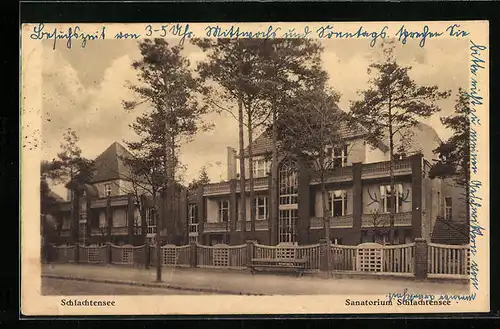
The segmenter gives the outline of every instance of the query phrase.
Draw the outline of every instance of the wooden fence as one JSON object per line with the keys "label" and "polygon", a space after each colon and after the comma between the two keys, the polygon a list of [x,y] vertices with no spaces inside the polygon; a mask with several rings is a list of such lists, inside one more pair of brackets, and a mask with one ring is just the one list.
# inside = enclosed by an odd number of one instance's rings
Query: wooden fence
{"label": "wooden fence", "polygon": [[428,246],[428,277],[435,278],[468,278],[470,274],[470,249],[468,245],[457,246],[429,243]]}
{"label": "wooden fence", "polygon": [[245,269],[247,266],[247,245],[230,246],[225,244],[218,244],[214,246],[209,246],[197,245],[197,266],[205,268],[222,268]]}
{"label": "wooden fence", "polygon": [[[222,244],[207,246],[194,243],[182,246],[166,245],[161,247],[161,266],[233,269],[247,269],[251,258],[284,259],[294,258],[306,260],[306,268],[308,272],[314,272],[322,270],[380,275],[412,276],[423,271],[425,277],[434,278],[468,279],[470,275],[470,251],[468,245],[460,246],[442,245],[420,241],[412,243],[399,245],[382,245],[375,243],[366,243],[355,246],[351,246],[332,244],[328,245],[324,242],[317,244],[300,246],[288,244],[280,244],[275,246],[263,245],[248,240],[247,244],[233,246]],[[135,266],[156,265],[157,254],[155,246],[118,246],[109,244],[104,246],[59,246],[51,248],[51,261],[61,263],[110,264]],[[417,253],[424,262],[416,263]],[[325,257],[329,251],[330,257]],[[326,264],[329,258],[331,264]]]}

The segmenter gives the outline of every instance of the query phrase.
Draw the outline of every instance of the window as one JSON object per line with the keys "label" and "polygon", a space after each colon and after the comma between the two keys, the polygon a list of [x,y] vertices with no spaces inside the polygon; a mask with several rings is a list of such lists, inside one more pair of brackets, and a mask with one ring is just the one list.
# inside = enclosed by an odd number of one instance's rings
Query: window
{"label": "window", "polygon": [[267,175],[269,166],[268,161],[267,161],[264,159],[255,159],[257,160],[253,160],[253,173],[254,177],[264,177]]}
{"label": "window", "polygon": [[106,183],[105,185],[104,183],[104,194],[107,198],[107,196],[111,196],[111,185],[110,183]]}
{"label": "window", "polygon": [[62,230],[66,230],[70,229],[71,225],[71,218],[72,217],[64,215],[66,216],[63,217],[62,227],[61,228]]}
{"label": "window", "polygon": [[452,218],[452,198],[450,197],[445,197],[445,209],[444,218],[447,220],[451,220]]}
{"label": "window", "polygon": [[395,189],[396,191],[395,196],[391,191],[391,185],[380,186],[381,204],[381,211],[384,213],[389,213],[391,210],[392,205],[393,207],[393,202],[395,202],[395,212],[398,213],[402,211],[403,195],[403,189],[402,184],[395,184]]}
{"label": "window", "polygon": [[279,189],[280,197],[279,201],[280,205],[298,204],[298,174],[293,164],[284,163],[280,168],[279,175]]}
{"label": "window", "polygon": [[342,238],[334,238],[331,240],[331,244],[332,243],[336,245],[342,245]]}
{"label": "window", "polygon": [[287,209],[285,210],[279,210],[279,242],[292,243],[296,243],[297,241],[296,223],[298,218],[298,209]]}
{"label": "window", "polygon": [[112,223],[113,227],[118,228],[123,228],[128,226],[128,214],[125,207],[122,207],[118,208],[112,209]]}
{"label": "window", "polygon": [[154,209],[152,208],[146,210],[146,215],[147,231],[147,235],[150,236],[155,234],[156,232],[156,219],[154,213]]}
{"label": "window", "polygon": [[219,222],[228,222],[229,220],[229,201],[227,200],[222,200],[220,201],[219,202]]}
{"label": "window", "polygon": [[267,217],[267,197],[258,197],[254,199],[254,205],[256,213],[256,219],[259,220],[265,220]]}
{"label": "window", "polygon": [[332,217],[334,217],[343,216],[347,214],[347,194],[345,190],[338,190],[334,191],[330,191],[329,194],[328,204],[329,208],[329,212]]}
{"label": "window", "polygon": [[141,218],[139,217],[135,217],[134,219],[133,226],[134,224],[133,229],[134,235],[142,235],[142,225]]}
{"label": "window", "polygon": [[190,234],[192,232],[198,232],[198,206],[195,204],[190,204],[188,210],[189,230]]}
{"label": "window", "polygon": [[348,148],[346,144],[345,146],[341,147],[335,147],[332,149],[330,149],[331,154],[332,166],[334,168],[343,167],[347,166],[347,160]]}

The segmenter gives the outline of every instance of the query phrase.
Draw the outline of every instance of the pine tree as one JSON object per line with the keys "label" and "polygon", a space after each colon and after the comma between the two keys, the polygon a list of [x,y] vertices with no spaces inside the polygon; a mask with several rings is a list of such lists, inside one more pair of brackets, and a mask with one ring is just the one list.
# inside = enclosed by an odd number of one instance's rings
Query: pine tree
{"label": "pine tree", "polygon": [[[306,89],[295,98],[291,99],[286,111],[282,111],[276,123],[278,135],[279,149],[283,154],[298,158],[298,162],[304,166],[303,170],[307,170],[319,178],[322,200],[322,218],[326,241],[330,244],[330,211],[328,203],[328,192],[326,188],[326,180],[328,172],[334,168],[333,158],[330,151],[336,147],[343,147],[345,142],[340,134],[339,123],[346,119],[346,114],[338,108],[336,104],[340,97],[336,92],[321,88]],[[331,261],[327,261],[328,267]]]}
{"label": "pine tree", "polygon": [[411,67],[403,67],[396,62],[394,54],[394,47],[390,45],[384,49],[384,60],[370,65],[368,72],[374,71],[375,77],[369,81],[371,87],[361,92],[362,99],[351,104],[351,112],[354,120],[366,127],[368,131],[367,138],[370,142],[389,138],[390,166],[390,191],[392,199],[390,213],[390,243],[394,243],[394,222],[396,199],[394,172],[395,154],[398,148],[395,144],[395,135],[417,125],[420,118],[427,118],[440,111],[436,101],[449,97],[451,91],[440,91],[438,86],[418,86],[411,78],[409,74]]}
{"label": "pine tree", "polygon": [[[181,145],[190,141],[200,129],[208,129],[210,126],[204,124],[202,118],[207,108],[199,104],[196,96],[199,91],[199,81],[193,77],[192,72],[189,68],[190,62],[181,54],[182,46],[171,46],[163,39],[158,38],[153,40],[147,39],[143,40],[138,44],[143,58],[132,63],[132,67],[137,70],[140,84],[128,86],[139,99],[135,101],[123,101],[125,110],[131,110],[144,103],[152,110],[142,113],[131,127],[140,138],[140,142],[127,142],[127,146],[136,154],[135,164],[129,162],[136,171],[149,170],[149,174],[155,176],[162,172],[165,176],[164,189],[166,196],[166,219],[174,219],[166,222],[168,235],[175,240],[179,239],[181,226],[179,219],[174,218],[174,201],[177,184],[176,179],[176,174],[179,168],[178,150]],[[158,265],[157,274],[157,280],[161,281],[161,269]],[[157,221],[157,231],[160,230],[160,221]],[[159,250],[159,231],[156,236]],[[154,199],[159,191],[155,190]],[[162,160],[162,167],[157,161]]]}
{"label": "pine tree", "polygon": [[[439,157],[437,162],[433,165],[428,175],[432,178],[436,177],[443,178],[452,178],[457,185],[465,189],[465,195],[464,202],[468,205],[469,201],[470,161],[470,101],[468,94],[460,87],[457,97],[453,114],[445,117],[441,117],[441,122],[443,126],[453,131],[453,135],[447,140],[439,145],[434,151]],[[469,218],[469,207],[467,207],[467,218]]]}
{"label": "pine tree", "polygon": [[200,171],[199,177],[197,179],[193,179],[189,186],[188,185],[189,190],[194,191],[199,188],[199,187],[210,183],[210,179],[208,176],[207,171],[205,166],[203,166]]}
{"label": "pine tree", "polygon": [[[252,205],[254,197],[253,182],[252,144],[254,130],[264,122],[261,118],[265,116],[259,102],[259,95],[262,91],[257,84],[262,74],[262,41],[258,39],[202,39],[193,42],[207,53],[207,60],[199,64],[198,71],[201,77],[206,81],[205,98],[206,102],[216,110],[229,112],[238,121],[239,143],[240,181],[240,202],[239,213],[242,235],[246,230],[246,180],[244,146],[244,127],[247,127],[249,143],[249,163],[250,197]],[[255,209],[251,206],[251,221],[253,229],[255,218]],[[235,219],[231,219],[232,228],[235,229]],[[211,86],[209,82],[215,82],[218,87]],[[237,116],[232,110],[237,107]]]}
{"label": "pine tree", "polygon": [[[221,108],[221,104],[229,104],[229,112],[233,113],[232,109],[237,108],[238,115],[233,115],[239,124],[240,172],[240,189],[244,191],[245,178],[243,130],[246,125],[248,135],[249,181],[250,185],[249,196],[253,200],[253,150],[252,145],[254,133],[262,126],[269,130],[273,140],[271,153],[272,157],[271,166],[272,185],[270,189],[271,209],[271,222],[276,224],[278,215],[277,210],[277,180],[278,152],[276,147],[277,137],[275,126],[279,111],[299,87],[321,81],[325,78],[319,69],[321,62],[321,46],[313,40],[303,39],[278,39],[274,40],[260,39],[241,39],[237,40],[219,39],[215,40],[199,40],[195,42],[203,49],[209,52],[208,61],[202,64],[199,69],[201,75],[218,83],[223,88],[223,93],[214,96],[214,88],[210,88],[209,93],[217,102],[211,101],[212,105]],[[277,234],[276,229],[272,224],[271,229],[271,243],[275,243]],[[246,218],[245,207],[240,207],[240,218]],[[245,204],[246,195],[242,192],[240,203]],[[251,219],[255,218],[255,210],[251,207]],[[242,228],[246,224],[242,219]]]}
{"label": "pine tree", "polygon": [[43,164],[44,176],[45,181],[50,180],[56,183],[66,183],[66,187],[71,190],[72,212],[72,221],[71,228],[73,240],[77,241],[79,234],[79,220],[80,198],[85,190],[89,197],[94,196],[91,189],[88,188],[88,183],[92,177],[94,161],[82,157],[82,149],[78,146],[79,138],[74,130],[69,127],[63,135],[63,140],[60,145],[61,149],[56,158],[50,162]]}
{"label": "pine tree", "polygon": [[270,198],[271,210],[270,214],[271,220],[271,244],[275,244],[277,236],[278,210],[278,164],[279,158],[277,121],[282,112],[286,112],[290,100],[297,98],[303,88],[308,88],[324,84],[327,78],[326,73],[321,67],[322,63],[321,56],[323,48],[317,41],[309,39],[276,39],[276,40],[263,40],[264,50],[263,55],[264,59],[263,72],[264,76],[260,82],[264,93],[264,97],[267,102],[268,111],[270,118],[270,122],[267,128],[272,140],[271,147],[271,177]]}
{"label": "pine tree", "polygon": [[[128,86],[140,98],[136,101],[123,101],[126,110],[137,108],[140,104],[147,103],[151,110],[140,115],[132,126],[134,130],[141,139],[141,143],[126,143],[131,150],[137,150],[140,145],[146,144],[157,153],[162,149],[165,155],[163,158],[166,177],[167,217],[172,217],[177,174],[180,166],[178,154],[180,146],[190,141],[198,131],[210,128],[203,121],[203,116],[206,112],[206,107],[200,105],[196,98],[200,87],[199,82],[193,75],[189,67],[190,63],[181,53],[181,46],[171,46],[163,39],[145,39],[139,43],[142,58],[131,65],[137,70],[140,80],[140,84]],[[175,220],[169,228],[173,235],[179,235],[179,223]]]}

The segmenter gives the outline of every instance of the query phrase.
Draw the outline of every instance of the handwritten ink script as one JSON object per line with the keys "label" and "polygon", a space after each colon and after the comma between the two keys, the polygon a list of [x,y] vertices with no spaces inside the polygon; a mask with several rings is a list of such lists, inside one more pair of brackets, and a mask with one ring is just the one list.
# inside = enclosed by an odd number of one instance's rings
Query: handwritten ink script
{"label": "handwritten ink script", "polygon": [[45,30],[45,24],[41,23],[33,28],[33,32],[30,36],[31,39],[36,40],[53,40],[53,49],[57,49],[56,48],[57,41],[63,39],[67,39],[66,44],[67,48],[71,49],[73,44],[73,40],[81,40],[81,47],[84,49],[88,41],[99,39],[103,40],[106,39],[106,27],[103,27],[96,31],[90,33],[82,31],[79,26],[71,27],[64,31],[56,28],[49,30]]}
{"label": "handwritten ink script", "polygon": [[[459,24],[452,24],[441,30],[433,30],[427,25],[423,25],[421,29],[410,29],[404,25],[392,30],[387,26],[374,30],[361,26],[347,30],[338,29],[336,25],[329,24],[318,27],[312,27],[308,25],[298,27],[284,28],[278,25],[270,25],[253,29],[238,25],[224,26],[207,24],[203,30],[203,34],[197,37],[214,38],[231,38],[235,39],[246,38],[260,38],[265,39],[288,38],[346,39],[368,40],[370,47],[374,47],[379,40],[384,40],[388,38],[394,38],[404,46],[411,40],[417,41],[420,47],[424,47],[428,40],[445,37],[462,38],[469,36],[469,32],[462,29]],[[58,41],[64,39],[66,40],[66,47],[71,49],[75,40],[79,40],[83,49],[89,41],[98,40],[104,40],[108,38],[120,40],[146,38],[178,38],[181,46],[186,40],[196,38],[192,27],[188,24],[177,23],[163,24],[148,24],[141,29],[132,31],[119,31],[109,36],[106,32],[106,25],[94,31],[85,31],[78,25],[63,30],[55,28],[51,29],[46,28],[44,24],[40,23],[34,27],[29,37],[33,40],[52,40],[54,50]]]}
{"label": "handwritten ink script", "polygon": [[[471,81],[470,91],[466,95],[469,101],[470,137],[469,143],[471,168],[471,177],[477,175],[479,170],[478,151],[478,144],[477,146],[479,131],[478,126],[482,126],[480,120],[477,114],[477,106],[482,105],[483,103],[482,91],[479,82],[478,76],[485,67],[485,60],[482,52],[486,50],[486,46],[476,44],[470,39],[470,51],[471,61],[470,65]],[[482,182],[478,180],[472,179],[469,184],[469,199],[470,221],[470,251],[473,256],[477,255],[478,248],[477,245],[478,239],[484,235],[485,228],[480,225],[478,217],[478,211],[482,204],[482,199],[479,195],[482,186]],[[471,282],[473,286],[477,291],[479,288],[479,280],[478,276],[479,270],[479,265],[472,259],[470,268]]]}
{"label": "handwritten ink script", "polygon": [[388,293],[387,295],[388,301],[392,303],[395,300],[398,305],[445,305],[445,303],[440,304],[439,302],[446,302],[446,305],[450,305],[453,300],[457,303],[461,301],[471,301],[476,299],[476,293],[466,294],[444,294],[436,295],[420,293],[409,293],[406,287],[403,292]]}

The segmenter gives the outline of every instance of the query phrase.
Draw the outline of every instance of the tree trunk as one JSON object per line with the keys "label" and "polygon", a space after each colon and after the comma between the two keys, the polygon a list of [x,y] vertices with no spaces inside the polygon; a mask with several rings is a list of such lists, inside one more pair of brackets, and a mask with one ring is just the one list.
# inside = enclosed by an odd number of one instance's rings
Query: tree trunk
{"label": "tree trunk", "polygon": [[321,121],[320,132],[319,130],[321,143],[319,155],[319,167],[321,184],[322,206],[322,221],[324,226],[325,238],[327,245],[327,252],[326,256],[327,264],[327,269],[328,277],[330,274],[330,246],[331,242],[330,233],[330,227],[329,214],[327,202],[328,198],[326,189],[325,178],[325,173],[326,169],[325,162],[326,162],[325,155],[325,150],[326,146],[324,144],[324,119],[327,119],[323,117]]}
{"label": "tree trunk", "polygon": [[270,212],[270,223],[269,221],[271,236],[270,240],[272,245],[277,244],[277,234],[276,230],[278,225],[278,166],[277,143],[277,139],[278,139],[276,126],[277,122],[277,116],[276,101],[277,100],[273,99],[272,110],[272,151],[271,174],[270,203],[271,207]]}
{"label": "tree trunk", "polygon": [[240,203],[239,207],[240,213],[241,234],[242,238],[246,229],[246,205],[245,176],[245,168],[244,145],[244,127],[243,123],[244,121],[242,100],[240,94],[238,101],[238,110],[239,132],[239,141],[240,163]]}
{"label": "tree trunk", "polygon": [[248,112],[247,120],[248,130],[248,147],[249,169],[249,190],[250,210],[251,232],[255,232],[256,211],[255,202],[254,182],[254,178],[253,169],[254,169],[253,162],[253,149],[252,145],[253,139],[253,132],[251,112],[249,107]]}
{"label": "tree trunk", "polygon": [[[462,160],[466,163],[463,166],[464,177],[465,181],[463,182],[465,185],[465,194],[466,216],[466,220],[468,231],[466,232],[469,232],[470,228],[470,175],[471,177],[470,170],[470,161],[464,160]],[[466,152],[464,152],[469,158],[470,160],[469,143],[467,143],[467,148]]]}
{"label": "tree trunk", "polygon": [[391,207],[389,217],[390,221],[389,226],[390,226],[389,231],[389,240],[390,244],[395,244],[394,227],[394,223],[396,206],[397,196],[394,186],[395,185],[394,178],[394,146],[393,135],[392,116],[392,112],[391,97],[389,93],[388,113],[389,127],[389,134],[390,164],[389,168],[390,174],[390,189]]}
{"label": "tree trunk", "polygon": [[146,219],[147,215],[146,214],[148,210],[145,206],[147,204],[144,195],[142,195],[142,196],[138,198],[139,210],[141,221],[141,226],[143,238],[143,241],[145,249],[145,258],[146,256],[145,267],[147,269],[149,269],[150,265],[150,247],[147,234],[147,227],[148,227]]}
{"label": "tree trunk", "polygon": [[157,199],[156,195],[157,193],[156,189],[153,189],[153,210],[154,208],[153,216],[155,220],[156,226],[155,239],[156,237],[156,281],[161,283],[162,279],[162,259],[160,235],[160,231],[159,218],[157,208]]}

